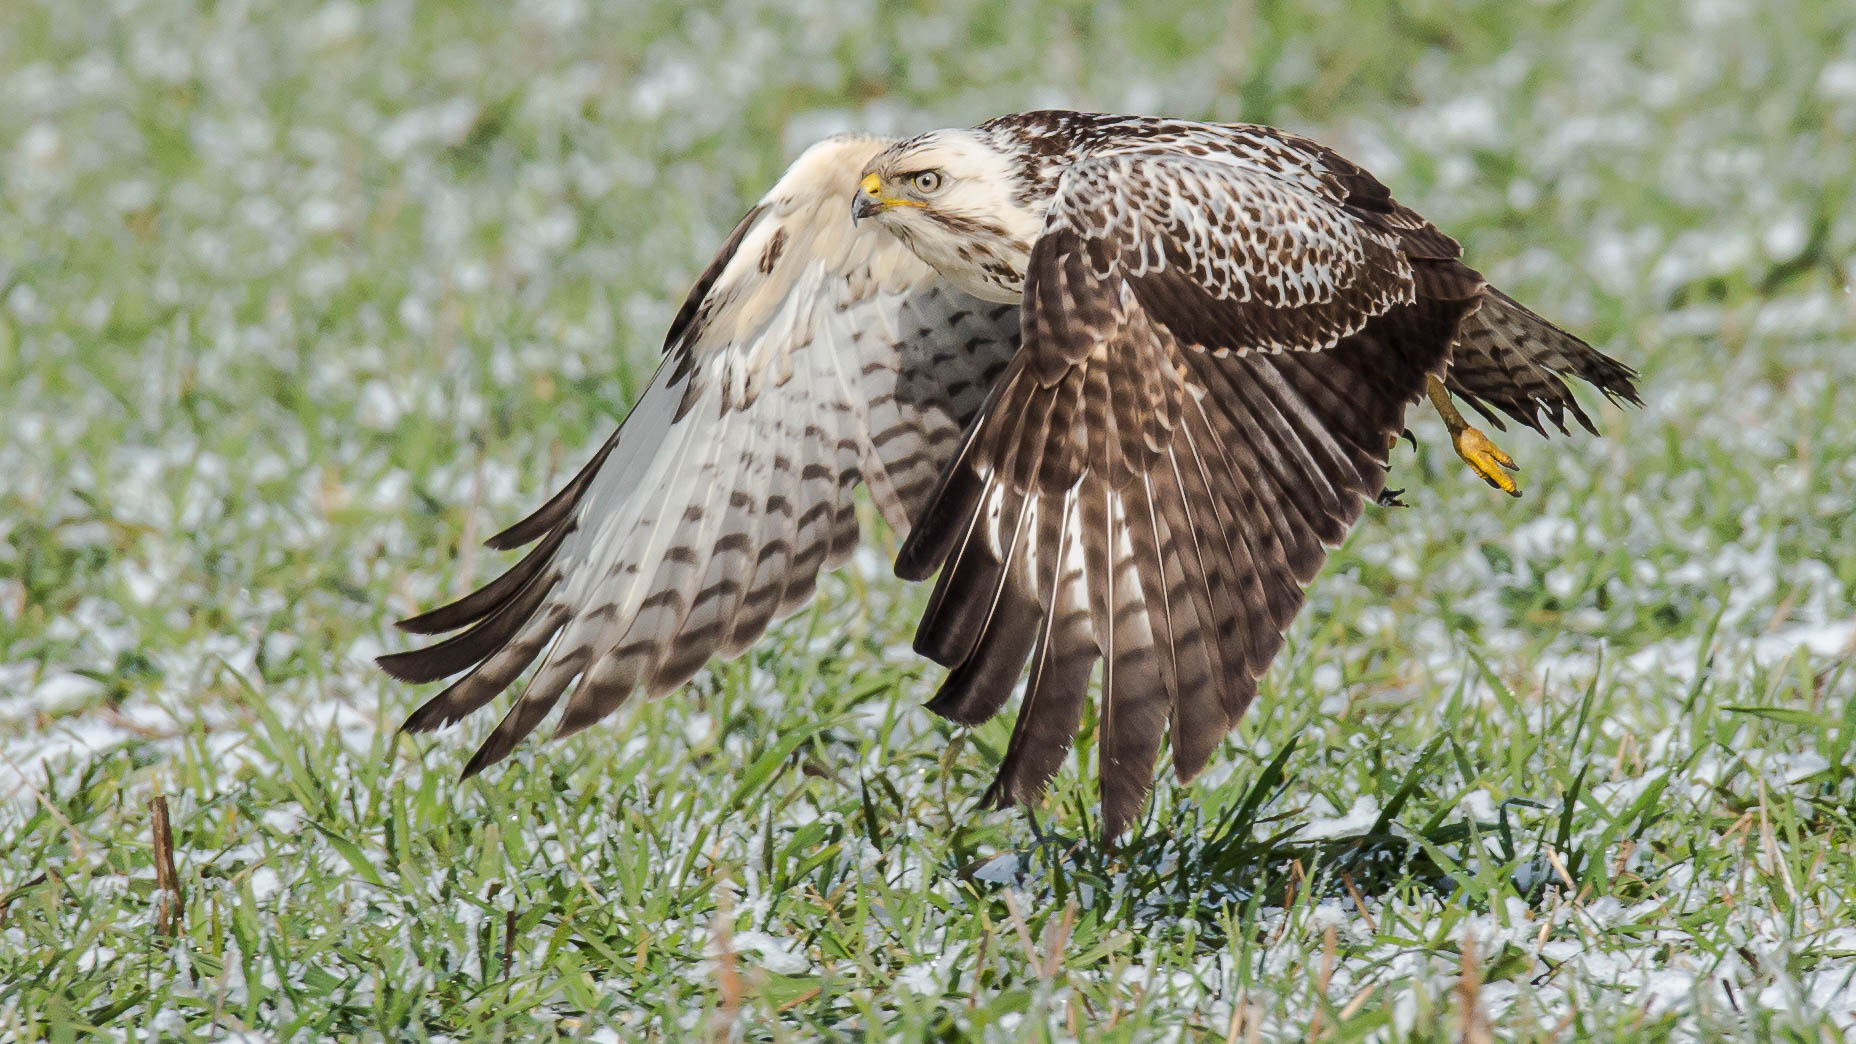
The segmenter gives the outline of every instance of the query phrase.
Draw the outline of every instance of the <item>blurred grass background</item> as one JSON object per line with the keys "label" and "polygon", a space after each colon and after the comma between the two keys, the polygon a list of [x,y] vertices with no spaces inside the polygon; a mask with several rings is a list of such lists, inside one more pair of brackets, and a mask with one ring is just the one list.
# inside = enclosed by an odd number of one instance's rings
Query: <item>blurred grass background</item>
{"label": "blurred grass background", "polygon": [[[1852,850],[1856,673],[1856,8],[1833,2],[1045,4],[327,3],[13,0],[0,13],[0,1037],[72,1039],[95,1030],[175,1037],[984,1037],[1453,1039],[1480,1016],[1511,1039],[1837,1039],[1856,1025]],[[1193,788],[1163,782],[1141,837],[1116,856],[1035,849],[1021,816],[972,812],[1010,723],[956,731],[918,709],[936,680],[904,647],[922,599],[866,560],[745,659],[564,744],[529,743],[508,767],[460,787],[453,779],[486,722],[411,742],[391,732],[420,696],[371,670],[394,618],[488,577],[501,559],[476,544],[545,496],[624,412],[684,291],[737,218],[806,143],[840,129],[911,132],[1043,105],[1273,123],[1318,137],[1365,165],[1466,245],[1470,260],[1513,294],[1645,372],[1646,410],[1600,412],[1603,438],[1509,436],[1528,495],[1511,504],[1464,474],[1428,413],[1393,463],[1411,509],[1374,513],[1330,563],[1253,713]],[[172,935],[159,918],[148,799],[171,801],[182,899]],[[1046,812],[1060,835],[1088,835],[1094,760],[1086,738]]]}

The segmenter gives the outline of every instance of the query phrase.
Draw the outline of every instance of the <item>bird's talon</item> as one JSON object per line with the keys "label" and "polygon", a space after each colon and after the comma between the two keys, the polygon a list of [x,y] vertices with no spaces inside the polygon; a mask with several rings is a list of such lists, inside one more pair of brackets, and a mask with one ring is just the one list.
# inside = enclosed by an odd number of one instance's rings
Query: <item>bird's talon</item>
{"label": "bird's talon", "polygon": [[1454,437],[1455,448],[1460,457],[1468,464],[1472,471],[1493,487],[1516,497],[1522,495],[1519,486],[1507,472],[1518,470],[1519,466],[1509,454],[1504,451],[1477,428],[1466,427]]}
{"label": "bird's talon", "polygon": [[1382,507],[1405,507],[1409,505],[1402,500],[1403,489],[1393,489],[1388,487],[1381,490],[1376,499],[1376,503]]}

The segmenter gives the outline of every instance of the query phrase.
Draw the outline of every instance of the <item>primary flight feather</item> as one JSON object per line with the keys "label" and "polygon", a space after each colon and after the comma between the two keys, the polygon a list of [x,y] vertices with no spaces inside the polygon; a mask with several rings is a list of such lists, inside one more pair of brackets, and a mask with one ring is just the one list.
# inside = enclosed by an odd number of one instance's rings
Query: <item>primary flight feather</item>
{"label": "primary flight feather", "polygon": [[857,540],[852,490],[864,484],[887,523],[906,536],[896,571],[909,580],[939,575],[915,645],[951,671],[929,708],[965,724],[995,715],[1030,669],[1012,738],[990,795],[997,804],[1034,801],[1067,754],[1100,663],[1100,766],[1106,835],[1125,830],[1149,792],[1162,737],[1170,734],[1176,774],[1189,780],[1244,711],[1326,553],[1385,485],[1387,453],[1408,405],[1429,391],[1473,470],[1513,493],[1509,458],[1455,413],[1451,391],[1501,426],[1494,409],[1540,431],[1570,415],[1592,428],[1563,379],[1575,376],[1634,403],[1633,373],[1485,284],[1448,238],[1359,168],[1314,142],[1265,127],[1040,111],[898,141],[847,135],[810,148],[741,222],[691,292],[666,338],[666,358],[626,420],[567,488],[490,545],[536,548],[484,589],[401,624],[413,633],[460,633],[426,648],[381,657],[383,668],[409,682],[460,676],[406,721],[417,732],[453,722],[488,703],[539,660],[525,688],[464,770],[469,774],[504,756],[566,697],[558,732],[583,729],[641,689],[653,697],[684,683],[713,655],[735,656],[810,597],[819,571],[839,563]]}

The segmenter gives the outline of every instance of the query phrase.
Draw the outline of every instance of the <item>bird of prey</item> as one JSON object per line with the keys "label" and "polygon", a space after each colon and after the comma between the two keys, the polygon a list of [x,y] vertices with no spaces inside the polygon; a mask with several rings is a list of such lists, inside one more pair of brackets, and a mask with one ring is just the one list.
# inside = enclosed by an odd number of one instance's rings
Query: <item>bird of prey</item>
{"label": "bird of prey", "polygon": [[861,483],[888,524],[904,536],[895,571],[908,580],[939,575],[914,644],[950,671],[928,708],[960,724],[998,714],[1030,667],[1012,736],[987,801],[1032,804],[1066,757],[1099,672],[1099,768],[1106,839],[1130,826],[1149,793],[1163,736],[1181,782],[1192,779],[1246,708],[1326,554],[1385,487],[1388,455],[1409,406],[1427,393],[1443,414],[1457,452],[1485,480],[1514,494],[1511,459],[1456,412],[1454,394],[1502,429],[1501,413],[1535,430],[1592,424],[1565,381],[1579,377],[1615,400],[1637,401],[1633,372],[1494,289],[1460,260],[1460,247],[1363,170],[1315,141],[1266,127],[1045,110],[908,139],[838,136],[808,149],[733,231],[672,322],[661,367],[621,425],[578,474],[537,512],[488,541],[496,549],[536,546],[499,578],[460,600],[402,622],[406,631],[455,636],[379,660],[391,675],[419,683],[460,675],[405,722],[415,732],[450,724],[491,701],[539,659],[540,666],[465,769],[466,776],[503,757],[567,696],[557,733],[573,733],[612,712],[637,689],[655,697],[685,683],[712,655],[735,656],[811,595],[819,571],[844,559],[858,537],[852,492]]}

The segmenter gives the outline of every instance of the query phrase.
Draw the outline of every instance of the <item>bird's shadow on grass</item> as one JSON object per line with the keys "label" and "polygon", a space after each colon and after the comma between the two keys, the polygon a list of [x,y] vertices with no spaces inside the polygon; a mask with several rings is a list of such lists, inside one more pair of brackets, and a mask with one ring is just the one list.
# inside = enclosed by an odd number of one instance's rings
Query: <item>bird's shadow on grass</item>
{"label": "bird's shadow on grass", "polygon": [[[1148,822],[1117,846],[1104,846],[1088,836],[1073,838],[1038,833],[1017,855],[1019,881],[1047,891],[1056,910],[1075,902],[1104,916],[1146,925],[1183,917],[1198,921],[1200,946],[1219,947],[1226,942],[1211,913],[1224,909],[1295,906],[1299,901],[1338,898],[1363,910],[1374,900],[1417,893],[1480,904],[1493,897],[1467,894],[1488,891],[1467,868],[1496,860],[1505,867],[1503,892],[1538,906],[1555,890],[1578,891],[1589,865],[1589,855],[1572,836],[1572,810],[1584,777],[1582,771],[1558,811],[1527,830],[1517,829],[1510,808],[1550,809],[1545,803],[1523,798],[1502,802],[1492,823],[1466,814],[1436,816],[1415,826],[1398,818],[1429,777],[1435,742],[1420,755],[1369,829],[1344,836],[1303,838],[1305,823],[1298,811],[1278,810],[1289,787],[1288,765],[1297,745],[1292,741],[1258,772],[1241,798],[1216,818],[1206,818],[1196,806],[1177,809],[1171,823]],[[1075,811],[1087,829],[1094,826],[1091,808],[1080,801]],[[981,861],[962,869],[977,890],[987,884],[974,874]]]}

